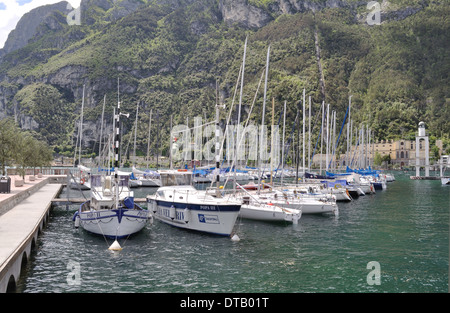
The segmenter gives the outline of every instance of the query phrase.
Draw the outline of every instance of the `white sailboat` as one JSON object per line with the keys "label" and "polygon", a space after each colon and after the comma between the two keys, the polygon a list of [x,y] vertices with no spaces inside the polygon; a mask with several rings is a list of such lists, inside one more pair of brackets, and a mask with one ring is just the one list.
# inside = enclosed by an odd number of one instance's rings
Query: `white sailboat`
{"label": "white sailboat", "polygon": [[274,205],[287,209],[295,209],[301,211],[301,214],[310,214],[331,213],[338,217],[339,212],[335,197],[334,196],[320,195],[318,197],[314,196],[307,196],[307,195],[295,192],[290,192],[286,190],[279,190],[275,189],[271,191],[262,191],[258,194],[256,193],[253,195],[259,202],[267,204]]}
{"label": "white sailboat", "polygon": [[147,196],[148,207],[152,212],[154,217],[162,222],[176,227],[219,235],[224,235],[229,236],[232,232],[241,207],[241,203],[231,199],[218,196],[216,192],[210,192],[211,189],[207,190],[197,190],[191,185],[192,179],[192,172],[170,170],[160,172],[162,184],[164,186],[158,188],[156,194]]}
{"label": "white sailboat", "polygon": [[118,109],[116,113],[115,144],[115,171],[104,175],[91,175],[91,199],[81,204],[78,211],[74,214],[73,218],[76,228],[80,226],[87,231],[107,237],[116,239],[126,237],[143,229],[149,220],[149,211],[142,208],[134,202],[134,195],[128,186],[129,175],[118,175],[119,162],[120,124],[120,102],[118,102]]}
{"label": "white sailboat", "polygon": [[149,211],[142,208],[134,202],[134,197],[133,192],[128,189],[128,175],[115,177],[117,175],[91,175],[91,199],[81,204],[79,209],[75,214],[73,218],[76,227],[80,226],[84,229],[92,233],[115,239],[126,237],[139,231],[144,228],[150,218]]}
{"label": "white sailboat", "polygon": [[238,185],[238,187],[245,193],[241,193],[236,196],[242,203],[240,214],[241,218],[264,221],[273,222],[292,222],[293,224],[297,224],[301,217],[302,211],[298,209],[294,208],[286,208],[277,204],[270,202],[264,201],[255,194],[248,191],[242,186]]}
{"label": "white sailboat", "polygon": [[132,169],[132,173],[134,178],[135,179],[131,180],[136,186],[137,187],[160,187],[161,185],[161,181],[160,176],[158,172],[149,170],[143,171],[136,169],[133,165]]}
{"label": "white sailboat", "polygon": [[78,144],[79,140],[79,148],[78,163],[77,170],[72,170],[70,180],[68,184],[69,188],[73,189],[82,190],[89,190],[90,188],[89,183],[90,185],[90,174],[91,170],[86,167],[81,165],[82,138],[83,130],[82,132],[84,109],[84,99],[85,87],[83,84],[83,91],[81,111],[80,119],[80,123],[78,132],[77,141],[75,148],[75,151],[73,163],[75,164],[77,154]]}
{"label": "white sailboat", "polygon": [[70,179],[69,186],[69,188],[79,190],[89,190],[90,188],[90,181],[91,169],[86,167],[82,165],[78,165],[77,167],[78,171],[75,172]]}

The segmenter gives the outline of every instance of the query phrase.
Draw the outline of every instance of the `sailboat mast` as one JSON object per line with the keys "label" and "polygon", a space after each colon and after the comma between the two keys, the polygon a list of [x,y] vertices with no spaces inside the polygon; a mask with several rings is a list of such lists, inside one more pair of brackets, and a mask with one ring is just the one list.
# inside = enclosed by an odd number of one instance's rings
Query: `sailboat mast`
{"label": "sailboat mast", "polygon": [[220,153],[221,148],[220,135],[220,127],[219,122],[220,116],[219,105],[216,101],[216,105],[215,130],[215,140],[216,140],[215,144],[216,162],[216,197],[220,197]]}
{"label": "sailboat mast", "polygon": [[[152,114],[152,109],[150,109],[149,119],[148,134],[147,151],[147,170],[149,167],[150,154],[149,156],[150,149],[150,138],[151,132]],[[171,116],[171,122],[172,120],[172,114]],[[170,150],[172,146],[170,144]],[[170,139],[171,141],[171,138]]]}
{"label": "sailboat mast", "polygon": [[[259,160],[261,160],[263,153],[264,125],[265,116],[266,98],[267,93],[268,73],[269,68],[270,48],[270,44],[267,51],[266,63],[265,78],[264,92],[263,101],[263,107],[262,116],[260,136],[260,146],[259,144],[260,150],[260,156]],[[261,175],[260,170],[261,166],[261,162],[259,162],[258,167],[258,193],[260,192],[261,180]]]}
{"label": "sailboat mast", "polygon": [[321,156],[320,161],[320,174],[322,174],[322,170],[323,156],[323,145],[324,123],[324,100],[322,103],[322,115],[321,132],[321,147],[320,152]]}
{"label": "sailboat mast", "polygon": [[326,164],[325,168],[327,172],[328,170],[328,166],[329,166],[328,162],[329,158],[329,141],[330,137],[329,124],[329,109],[330,105],[328,103],[327,107],[326,124],[326,128],[327,132],[326,137]]}
{"label": "sailboat mast", "polygon": [[99,156],[99,161],[98,163],[100,168],[102,166],[101,157],[101,148],[102,144],[103,130],[103,128],[104,112],[106,100],[106,95],[105,93],[104,98],[102,110],[101,121],[101,128],[99,144],[99,151],[98,158]]}
{"label": "sailboat mast", "polygon": [[271,153],[270,172],[271,177],[270,179],[270,183],[272,187],[273,181],[273,168],[274,150],[274,132],[275,128],[274,121],[274,113],[275,109],[274,98],[272,98],[272,115],[271,134]]}
{"label": "sailboat mast", "polygon": [[79,156],[79,160],[78,164],[81,165],[81,159],[82,141],[82,134],[83,118],[84,112],[83,114],[84,109],[84,105],[85,91],[85,85],[83,85],[82,105],[81,111],[80,128],[80,141]]}
{"label": "sailboat mast", "polygon": [[134,165],[136,168],[136,147],[137,131],[138,114],[139,108],[139,103],[137,104],[136,113],[135,124],[134,141],[134,148],[133,152],[134,156]]}
{"label": "sailboat mast", "polygon": [[305,121],[306,117],[305,106],[305,87],[303,90],[303,128],[302,133],[303,131],[302,146],[302,155],[303,161],[302,159],[303,173],[303,177],[305,177]]}
{"label": "sailboat mast", "polygon": [[308,126],[308,169],[312,168],[311,167],[311,130],[311,96],[309,96],[309,101]]}
{"label": "sailboat mast", "polygon": [[285,141],[285,130],[286,112],[286,100],[284,101],[283,122],[283,130],[282,147],[282,163],[281,170],[282,168],[281,175],[281,185],[283,185],[284,167],[284,159]]}
{"label": "sailboat mast", "polygon": [[241,111],[243,92],[244,79],[245,67],[246,56],[247,44],[247,36],[245,42],[244,46],[244,50],[242,68],[241,84],[240,89],[240,94],[238,112],[236,135],[236,145],[235,154],[234,175],[234,181],[235,181],[234,185],[236,186],[236,174],[237,162],[239,154],[240,125]]}
{"label": "sailboat mast", "polygon": [[349,165],[350,160],[351,148],[352,143],[351,142],[350,123],[351,125],[351,99],[352,95],[350,95],[349,98],[349,108],[348,110],[349,112],[347,128],[347,152],[346,165]]}
{"label": "sailboat mast", "polygon": [[116,121],[115,138],[115,142],[114,146],[115,150],[114,155],[115,153],[115,162],[114,166],[115,176],[114,174],[115,182],[115,201],[116,209],[120,208],[119,207],[119,185],[118,172],[119,166],[120,136],[120,101],[118,101],[116,116]]}

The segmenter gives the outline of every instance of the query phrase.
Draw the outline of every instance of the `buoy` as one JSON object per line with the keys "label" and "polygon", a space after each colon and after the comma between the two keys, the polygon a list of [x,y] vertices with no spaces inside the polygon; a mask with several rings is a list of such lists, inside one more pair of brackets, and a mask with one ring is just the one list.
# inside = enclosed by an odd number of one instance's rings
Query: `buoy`
{"label": "buoy", "polygon": [[113,243],[108,249],[112,251],[118,251],[122,250],[122,248],[116,239]]}
{"label": "buoy", "polygon": [[236,234],[234,234],[231,239],[231,240],[236,242],[240,241],[240,239],[238,235]]}

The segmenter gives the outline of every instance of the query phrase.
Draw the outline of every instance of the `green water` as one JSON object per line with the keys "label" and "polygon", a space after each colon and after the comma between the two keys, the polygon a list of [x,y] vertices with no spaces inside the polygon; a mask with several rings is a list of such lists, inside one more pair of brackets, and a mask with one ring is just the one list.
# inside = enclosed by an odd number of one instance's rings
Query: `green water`
{"label": "green water", "polygon": [[[441,186],[440,181],[414,181],[409,179],[409,175],[396,173],[396,181],[388,184],[387,190],[346,203],[339,203],[340,216],[313,216],[303,215],[298,225],[265,223],[238,219],[237,230],[241,240],[235,243],[226,237],[219,237],[174,228],[156,221],[138,234],[121,243],[124,249],[119,253],[112,253],[106,249],[112,242],[73,227],[72,216],[75,208],[57,207],[53,209],[49,223],[40,238],[37,249],[28,265],[18,287],[18,292],[130,292],[209,293],[213,292],[246,293],[339,292],[448,292],[449,270],[449,222],[450,186]],[[373,278],[372,267],[366,267],[371,260],[378,262],[380,275],[379,284],[369,285],[368,278]],[[149,191],[137,189],[135,196],[140,197]],[[67,265],[76,264],[77,272]]]}

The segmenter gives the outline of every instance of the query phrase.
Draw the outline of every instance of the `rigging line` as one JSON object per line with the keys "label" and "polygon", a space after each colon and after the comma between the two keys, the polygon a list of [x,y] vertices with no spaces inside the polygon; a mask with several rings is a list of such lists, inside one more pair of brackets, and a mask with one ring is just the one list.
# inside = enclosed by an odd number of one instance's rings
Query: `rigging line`
{"label": "rigging line", "polygon": [[[109,247],[110,246],[105,235],[104,234],[103,230],[100,224],[101,224],[99,220],[97,220],[97,213],[96,215],[94,211],[94,217],[96,221],[97,225],[100,229],[100,230],[102,233],[102,235],[105,241],[107,246]],[[90,201],[89,204],[90,206]]]}
{"label": "rigging line", "polygon": [[287,154],[289,153],[290,149],[291,142],[293,141],[293,136],[296,129],[296,124],[297,126],[298,122],[297,120],[299,115],[299,111],[297,109],[297,113],[293,123],[291,133],[286,144],[287,147],[285,151],[285,158],[287,158]]}
{"label": "rigging line", "polygon": [[[219,152],[219,156],[221,156],[223,153],[223,147],[225,140],[225,135],[227,131],[230,119],[231,119],[231,115],[234,104],[235,99],[240,76],[242,71],[242,64],[241,64],[237,79],[235,86],[235,89],[234,93],[230,107],[229,112],[226,123],[224,133],[222,140],[221,147]],[[214,183],[215,183],[212,179],[210,187],[212,188]],[[225,156],[222,162],[222,165],[225,160]],[[224,107],[225,109],[225,104]]]}
{"label": "rigging line", "polygon": [[[284,107],[283,110],[280,111],[280,114],[277,126],[280,126],[281,118],[284,112]],[[276,170],[275,168],[275,172],[276,174],[282,162],[282,160],[280,160],[278,164]],[[273,147],[270,148],[273,149]],[[284,147],[281,148],[284,149]]]}
{"label": "rigging line", "polygon": [[187,128],[183,130],[178,131],[175,133],[183,133],[194,129],[201,128],[208,125],[213,124],[215,124],[215,121],[211,122],[209,122],[201,125],[190,127],[187,125]]}
{"label": "rigging line", "polygon": [[350,107],[351,106],[348,106],[344,119],[343,123],[342,124],[338,138],[336,142],[335,147],[333,151],[333,153],[328,167],[331,168],[331,166],[332,160],[335,154],[336,149],[337,149],[341,134],[345,124]]}
{"label": "rigging line", "polygon": [[[259,90],[265,70],[263,70],[262,73],[261,78],[258,85],[249,113],[245,124],[244,129],[248,126],[248,122],[249,122],[252,111],[256,100],[257,95],[259,91]],[[238,146],[240,146],[243,138],[244,138],[245,132],[243,132],[240,139],[239,140]],[[228,184],[229,177],[230,176],[228,176],[225,182],[224,187],[225,189],[227,182]],[[233,168],[233,167],[235,160],[234,161],[233,159],[231,168]],[[235,170],[236,172],[236,169]]]}
{"label": "rigging line", "polygon": [[[312,129],[314,129],[319,119],[320,115],[320,111],[319,109],[316,113],[314,120],[313,126]],[[315,146],[314,149],[313,153],[309,161],[309,168],[311,168],[312,161],[318,144],[318,141],[317,141]],[[319,131],[318,139],[319,141],[319,139],[321,135],[322,128],[320,128]],[[311,132],[311,128],[309,131]]]}

